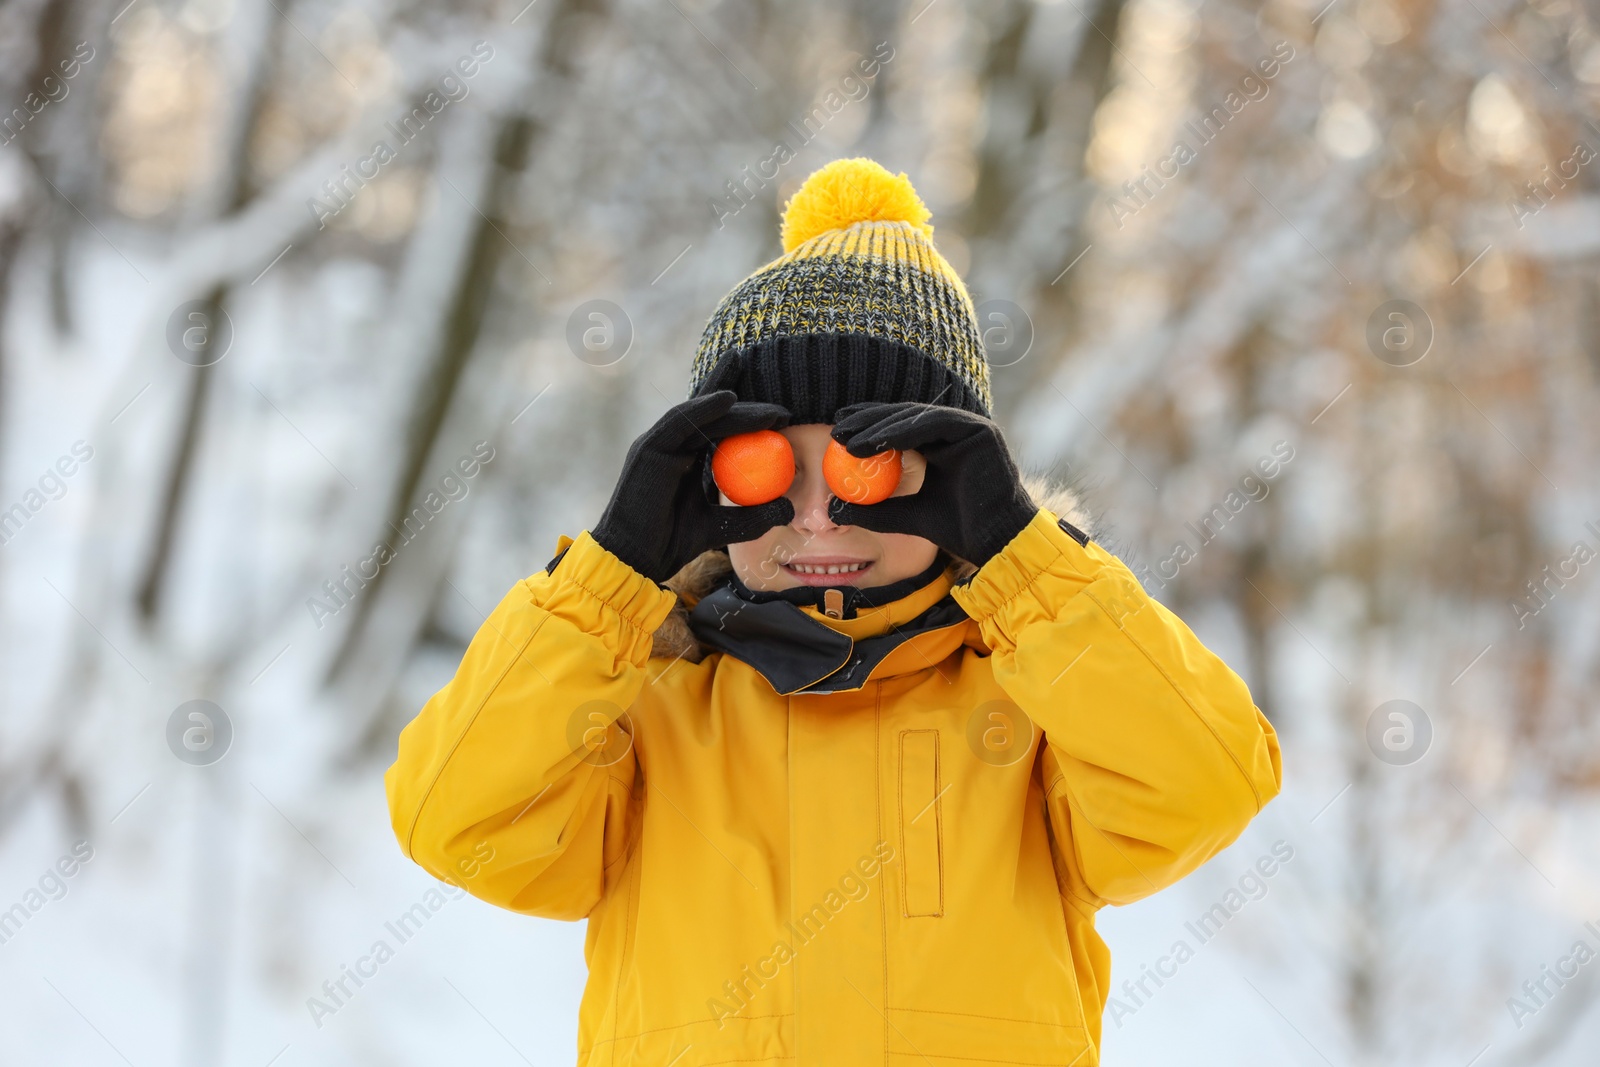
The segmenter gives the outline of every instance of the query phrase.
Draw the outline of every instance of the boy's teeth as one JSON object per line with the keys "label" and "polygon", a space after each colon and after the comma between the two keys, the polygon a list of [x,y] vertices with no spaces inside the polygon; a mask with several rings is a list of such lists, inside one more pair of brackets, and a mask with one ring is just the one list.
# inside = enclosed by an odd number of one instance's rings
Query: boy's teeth
{"label": "boy's teeth", "polygon": [[864,563],[840,565],[830,565],[822,566],[797,564],[789,564],[796,571],[803,574],[818,574],[833,575],[843,573],[853,573],[863,569],[868,565]]}

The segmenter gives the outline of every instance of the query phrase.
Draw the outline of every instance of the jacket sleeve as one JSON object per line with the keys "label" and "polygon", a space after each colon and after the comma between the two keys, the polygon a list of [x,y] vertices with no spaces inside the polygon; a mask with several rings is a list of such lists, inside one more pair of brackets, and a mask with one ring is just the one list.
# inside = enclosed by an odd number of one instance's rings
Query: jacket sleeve
{"label": "jacket sleeve", "polygon": [[1131,902],[1177,881],[1234,840],[1282,784],[1278,739],[1241,679],[1164,606],[1147,595],[1126,565],[1091,541],[1081,545],[1043,508],[1027,528],[953,595],[978,625],[992,653],[994,677],[1045,736],[1041,758],[1047,807],[1065,889],[1091,907]]}
{"label": "jacket sleeve", "polygon": [[571,543],[553,575],[543,572],[515,585],[474,636],[453,679],[433,697],[400,735],[398,756],[385,778],[391,821],[403,852],[426,870],[494,904],[529,914],[573,920],[587,915],[603,894],[609,869],[623,857],[636,815],[638,762],[622,711],[634,703],[643,683],[654,632],[676,598],[619,561],[585,533]]}

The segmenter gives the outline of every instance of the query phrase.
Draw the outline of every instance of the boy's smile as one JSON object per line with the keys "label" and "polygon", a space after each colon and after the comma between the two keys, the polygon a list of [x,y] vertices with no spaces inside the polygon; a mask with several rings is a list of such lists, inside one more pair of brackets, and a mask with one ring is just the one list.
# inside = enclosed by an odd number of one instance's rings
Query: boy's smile
{"label": "boy's smile", "polygon": [[872,561],[835,558],[820,559],[795,559],[783,565],[783,569],[803,584],[825,585],[847,582],[872,565]]}
{"label": "boy's smile", "polygon": [[[794,449],[796,476],[786,496],[794,505],[795,517],[788,525],[774,528],[756,540],[727,546],[729,557],[740,580],[751,590],[772,591],[805,586],[883,586],[918,575],[931,566],[939,551],[931,541],[913,535],[880,533],[860,527],[835,525],[827,512],[831,494],[822,474],[822,460],[830,439],[831,424],[805,424],[780,430]],[[927,464],[920,454],[910,450],[902,455],[903,475],[894,496],[909,495],[920,489]]]}

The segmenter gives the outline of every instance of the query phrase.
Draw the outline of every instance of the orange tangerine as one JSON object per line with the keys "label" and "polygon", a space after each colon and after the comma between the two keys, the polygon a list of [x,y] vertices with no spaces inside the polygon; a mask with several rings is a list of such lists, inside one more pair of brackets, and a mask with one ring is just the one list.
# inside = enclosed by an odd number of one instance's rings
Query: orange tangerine
{"label": "orange tangerine", "polygon": [[836,498],[853,504],[870,505],[886,499],[894,493],[902,477],[902,463],[900,451],[892,450],[862,458],[851,455],[838,441],[830,441],[823,457],[823,475]]}
{"label": "orange tangerine", "polygon": [[717,445],[712,458],[712,474],[718,487],[735,505],[748,506],[764,504],[776,499],[789,490],[796,474],[792,446],[782,434],[773,430],[760,430],[728,437]]}

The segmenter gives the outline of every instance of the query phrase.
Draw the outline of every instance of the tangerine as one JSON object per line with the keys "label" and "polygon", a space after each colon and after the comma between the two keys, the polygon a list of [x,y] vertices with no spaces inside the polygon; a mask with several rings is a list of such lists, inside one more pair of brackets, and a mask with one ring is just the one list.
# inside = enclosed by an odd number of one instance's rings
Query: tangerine
{"label": "tangerine", "polygon": [[823,458],[823,472],[825,480],[836,497],[849,503],[863,505],[876,504],[890,497],[898,487],[902,474],[901,452],[890,450],[867,457],[856,457],[836,440],[830,440]]}
{"label": "tangerine", "polygon": [[795,464],[792,446],[786,437],[774,430],[761,430],[727,437],[717,445],[712,458],[712,474],[718,488],[737,506],[750,506],[768,503],[786,493],[795,479]]}

